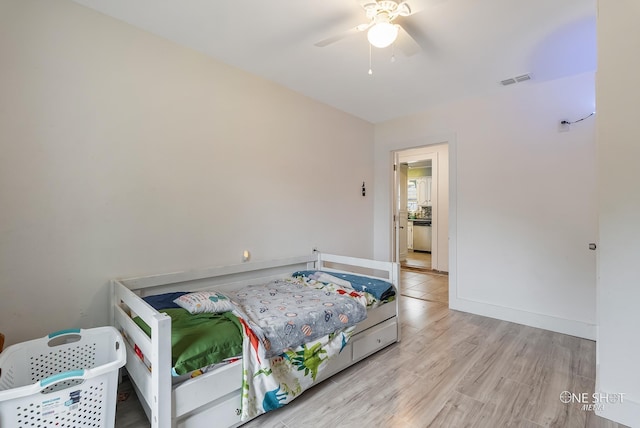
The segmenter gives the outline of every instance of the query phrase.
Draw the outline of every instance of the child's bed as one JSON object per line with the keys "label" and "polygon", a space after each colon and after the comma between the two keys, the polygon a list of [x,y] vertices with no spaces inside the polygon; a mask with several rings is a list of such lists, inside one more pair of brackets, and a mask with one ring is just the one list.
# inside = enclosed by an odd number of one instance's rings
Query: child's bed
{"label": "child's bed", "polygon": [[[126,369],[153,428],[210,426],[213,420],[217,428],[237,426],[262,413],[279,407],[299,395],[304,389],[325,379],[400,339],[400,324],[398,316],[399,268],[396,263],[325,254],[317,252],[309,255],[280,260],[246,263],[230,266],[165,274],[138,278],[113,280],[113,325],[123,333],[127,347]],[[272,321],[253,321],[254,314],[247,315],[249,306],[240,306],[240,302],[251,292],[259,298],[266,292],[265,306],[254,306],[256,314],[281,312],[283,316],[295,316],[288,307],[269,307],[269,299],[287,287],[302,291],[291,298],[304,307],[308,293],[320,293],[332,300],[321,302],[323,310],[294,311],[299,312],[320,313],[318,325],[330,322],[343,323],[347,327],[320,337],[314,337],[317,325],[305,320],[294,327],[287,325],[286,333],[300,331],[312,341],[298,347],[265,338]],[[240,343],[217,345],[236,355],[197,370],[176,360],[176,349],[182,338],[176,339],[176,330],[186,317],[190,327],[199,317],[214,320],[241,332]],[[226,295],[235,311],[218,314],[198,314],[181,317],[185,307],[183,303],[193,304],[192,297],[201,295],[204,290],[214,290],[220,294],[221,302],[210,291],[207,295],[215,305],[225,304]],[[333,302],[348,300],[349,295],[363,303],[363,295],[367,296],[366,318],[354,323],[362,318],[353,304],[347,302],[347,309],[337,309]],[[388,283],[393,285],[381,295],[366,286]],[[169,309],[166,300],[180,297],[181,309]],[[254,386],[255,378],[264,380]],[[266,284],[262,290],[257,284]]]}

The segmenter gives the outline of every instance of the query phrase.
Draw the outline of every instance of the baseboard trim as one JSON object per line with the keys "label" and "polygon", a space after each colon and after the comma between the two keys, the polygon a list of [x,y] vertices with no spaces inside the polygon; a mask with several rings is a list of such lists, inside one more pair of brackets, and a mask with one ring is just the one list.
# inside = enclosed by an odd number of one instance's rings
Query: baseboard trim
{"label": "baseboard trim", "polygon": [[[601,410],[596,410],[596,414],[599,416],[624,425],[634,428],[640,427],[640,403],[630,400],[625,397],[623,403],[605,404]],[[604,395],[606,392],[598,390],[598,393]]]}
{"label": "baseboard trim", "polygon": [[591,340],[596,340],[596,325],[579,321],[566,319],[524,311],[512,308],[464,299],[454,298],[450,296],[449,305],[450,309],[467,312],[524,325],[534,327]]}

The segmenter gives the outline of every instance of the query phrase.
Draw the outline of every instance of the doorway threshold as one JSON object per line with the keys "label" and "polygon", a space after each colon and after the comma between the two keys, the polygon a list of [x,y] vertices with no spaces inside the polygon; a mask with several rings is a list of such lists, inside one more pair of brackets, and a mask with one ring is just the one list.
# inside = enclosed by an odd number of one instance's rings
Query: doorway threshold
{"label": "doorway threshold", "polygon": [[401,263],[401,269],[411,271],[433,274],[435,275],[448,276],[448,272],[440,271],[429,268],[423,266]]}

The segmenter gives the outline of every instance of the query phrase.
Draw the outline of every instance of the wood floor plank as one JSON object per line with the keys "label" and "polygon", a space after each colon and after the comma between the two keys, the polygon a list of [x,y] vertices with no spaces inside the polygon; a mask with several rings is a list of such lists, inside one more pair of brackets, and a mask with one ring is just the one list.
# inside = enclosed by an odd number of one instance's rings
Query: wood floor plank
{"label": "wood floor plank", "polygon": [[473,365],[476,359],[475,354],[476,346],[466,342],[460,342],[451,349],[442,342],[433,348],[433,352],[424,352],[422,360],[418,360],[413,363],[412,370],[414,377],[419,377],[418,381],[405,390],[400,397],[404,409],[407,413],[405,417],[412,421],[421,421],[422,426],[428,426],[437,416],[454,393],[457,385],[464,376],[465,372]]}
{"label": "wood floor plank", "polygon": [[532,405],[525,410],[524,417],[545,427],[580,428],[586,427],[587,414],[579,403],[563,403],[560,398],[561,394],[565,391],[576,393],[588,393],[590,397],[595,387],[593,380],[579,376],[574,376],[566,372],[550,372],[539,379],[533,390],[531,397]]}
{"label": "wood floor plank", "polygon": [[458,386],[457,391],[476,399],[481,400],[491,392],[501,380],[504,375],[509,369],[517,335],[513,333],[508,325],[504,324],[494,332],[488,336],[481,356],[466,374]]}
{"label": "wood floor plank", "polygon": [[427,302],[422,300],[407,298],[401,298],[400,303],[400,309],[403,314],[400,321],[404,324],[407,324],[416,328],[421,329],[433,322],[448,315],[449,309],[444,305],[440,303]]}
{"label": "wood floor plank", "polygon": [[511,361],[505,373],[506,377],[521,383],[529,385],[534,385],[538,379],[554,369],[554,367],[550,364],[552,360],[548,358],[553,346],[550,342],[548,337],[543,330],[523,326],[521,334],[516,338],[511,353],[508,357]]}
{"label": "wood floor plank", "polygon": [[376,362],[373,362],[359,369],[349,371],[345,376],[341,376],[334,385],[327,387],[315,397],[319,405],[309,406],[300,406],[284,418],[283,422],[289,426],[313,426],[313,421],[320,421],[327,426],[381,426],[392,426],[404,420],[403,413],[394,411],[393,406],[398,403],[405,390],[415,384],[417,380],[415,375],[410,371],[400,367],[394,367],[391,371]]}
{"label": "wood floor plank", "polygon": [[596,343],[595,341],[579,339],[578,347],[576,352],[572,353],[571,366],[571,373],[591,379],[595,380],[596,372]]}
{"label": "wood floor plank", "polygon": [[481,411],[484,406],[482,402],[456,392],[454,392],[449,400],[445,404],[439,413],[438,413],[429,426],[435,428],[448,428],[452,427],[463,428],[472,428],[477,422],[477,414]]}
{"label": "wood floor plank", "polygon": [[486,404],[479,413],[477,422],[474,428],[485,427],[503,427],[540,426],[526,418],[526,409],[532,405],[530,398],[532,393],[533,387],[502,377],[496,384],[493,390],[489,392],[485,399]]}

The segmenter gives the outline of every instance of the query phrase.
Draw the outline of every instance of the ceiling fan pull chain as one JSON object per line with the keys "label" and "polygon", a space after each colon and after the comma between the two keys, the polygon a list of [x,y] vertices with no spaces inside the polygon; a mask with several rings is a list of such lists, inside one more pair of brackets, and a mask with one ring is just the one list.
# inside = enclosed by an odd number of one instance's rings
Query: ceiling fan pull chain
{"label": "ceiling fan pull chain", "polygon": [[371,75],[373,74],[372,69],[372,47],[370,43],[369,45],[369,67],[368,74]]}

